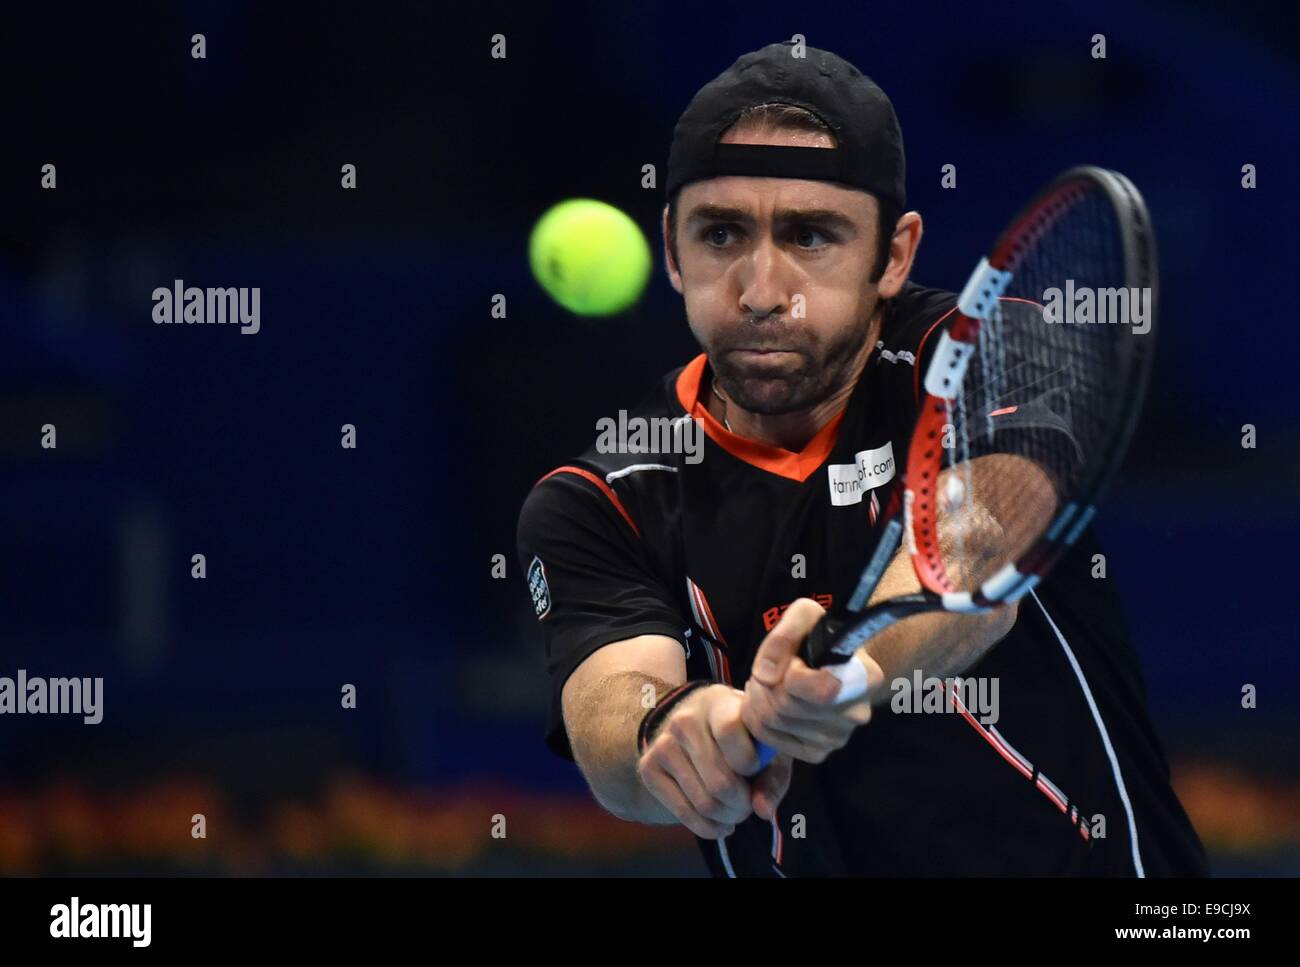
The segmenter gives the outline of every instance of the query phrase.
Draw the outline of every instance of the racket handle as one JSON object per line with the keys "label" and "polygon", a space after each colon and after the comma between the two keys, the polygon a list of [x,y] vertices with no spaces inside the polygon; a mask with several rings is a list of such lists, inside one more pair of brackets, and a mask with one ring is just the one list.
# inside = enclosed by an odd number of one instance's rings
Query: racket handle
{"label": "racket handle", "polygon": [[[840,623],[832,619],[829,614],[823,617],[807,636],[802,651],[804,660],[810,667],[818,667],[826,663],[828,659],[836,657],[830,649],[840,627]],[[757,742],[759,772],[766,768],[778,754],[776,750],[762,742]]]}

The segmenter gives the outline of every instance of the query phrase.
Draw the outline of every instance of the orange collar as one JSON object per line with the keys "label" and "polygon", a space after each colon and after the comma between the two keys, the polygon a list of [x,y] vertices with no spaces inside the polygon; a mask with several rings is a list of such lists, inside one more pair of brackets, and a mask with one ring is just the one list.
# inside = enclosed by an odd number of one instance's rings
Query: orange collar
{"label": "orange collar", "polygon": [[706,434],[730,454],[762,470],[802,483],[828,458],[836,441],[845,413],[844,408],[812,438],[801,451],[796,452],[746,439],[730,431],[713,416],[699,398],[707,359],[706,354],[700,354],[684,367],[676,382],[676,391],[679,403],[688,414],[700,421]]}

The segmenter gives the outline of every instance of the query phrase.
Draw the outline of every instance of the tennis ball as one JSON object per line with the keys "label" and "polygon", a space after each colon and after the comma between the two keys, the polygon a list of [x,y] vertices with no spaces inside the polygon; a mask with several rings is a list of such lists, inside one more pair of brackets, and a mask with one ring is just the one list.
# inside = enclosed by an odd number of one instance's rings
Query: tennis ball
{"label": "tennis ball", "polygon": [[550,208],[537,223],[530,237],[529,258],[532,271],[539,283],[555,301],[572,312],[584,316],[604,316],[616,314],[632,306],[642,295],[652,268],[651,252],[645,237],[634,221],[621,210],[598,200],[581,198],[563,201]]}

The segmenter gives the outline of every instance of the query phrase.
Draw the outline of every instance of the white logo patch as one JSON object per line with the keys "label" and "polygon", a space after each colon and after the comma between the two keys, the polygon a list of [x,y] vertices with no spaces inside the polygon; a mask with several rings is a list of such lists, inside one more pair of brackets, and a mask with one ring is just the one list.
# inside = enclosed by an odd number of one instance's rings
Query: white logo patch
{"label": "white logo patch", "polygon": [[529,589],[533,602],[537,619],[542,619],[549,613],[551,606],[551,597],[543,563],[538,555],[534,557],[529,567],[527,576]]}
{"label": "white logo patch", "polygon": [[831,504],[835,506],[844,506],[859,503],[868,492],[889,482],[895,477],[896,470],[891,441],[877,449],[860,451],[855,456],[855,463],[844,465],[827,465]]}

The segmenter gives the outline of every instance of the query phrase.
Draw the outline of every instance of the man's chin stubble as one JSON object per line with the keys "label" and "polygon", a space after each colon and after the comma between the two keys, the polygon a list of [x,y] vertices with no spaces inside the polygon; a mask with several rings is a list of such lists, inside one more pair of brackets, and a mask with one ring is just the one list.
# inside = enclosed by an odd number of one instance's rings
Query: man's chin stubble
{"label": "man's chin stubble", "polygon": [[[752,413],[768,416],[779,416],[811,410],[832,397],[852,366],[856,353],[861,351],[873,333],[874,311],[860,333],[853,334],[827,353],[815,370],[810,370],[808,350],[790,350],[802,356],[803,363],[798,370],[786,376],[763,380],[756,376],[737,373],[729,364],[720,365],[714,360],[726,358],[727,349],[720,354],[708,353],[710,365],[726,397],[735,405]],[[745,382],[779,382],[785,386],[784,392],[751,392],[746,389]]]}
{"label": "man's chin stubble", "polygon": [[[762,379],[724,374],[720,375],[719,381],[724,393],[732,403],[749,412],[767,416],[781,416],[813,408],[830,394],[828,387],[812,385],[809,377],[801,373],[778,379]],[[748,385],[754,383],[767,384],[761,388]]]}

